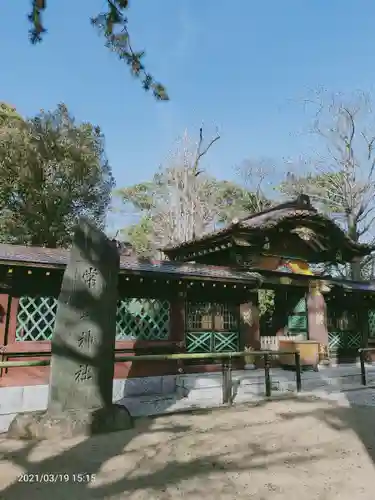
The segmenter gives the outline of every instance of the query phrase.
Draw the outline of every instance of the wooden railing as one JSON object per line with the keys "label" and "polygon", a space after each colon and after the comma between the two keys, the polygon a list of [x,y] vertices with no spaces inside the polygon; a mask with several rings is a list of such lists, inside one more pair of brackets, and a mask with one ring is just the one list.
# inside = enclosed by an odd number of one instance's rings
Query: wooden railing
{"label": "wooden railing", "polygon": [[[201,358],[214,359],[222,359],[223,393],[223,404],[233,404],[233,398],[232,363],[232,359],[248,357],[249,351],[242,352],[214,353],[176,354],[142,355],[134,356],[116,355],[115,360],[117,362],[161,361],[178,360],[185,360]],[[271,378],[271,357],[275,355],[275,352],[269,351],[252,351],[250,355],[264,358],[265,395],[270,398],[272,389]],[[43,360],[15,361],[0,361],[0,369],[15,367],[45,366],[50,365],[51,359]],[[292,354],[295,358],[296,382],[296,388],[297,392],[301,392],[302,386],[300,351],[286,351],[282,354]]]}

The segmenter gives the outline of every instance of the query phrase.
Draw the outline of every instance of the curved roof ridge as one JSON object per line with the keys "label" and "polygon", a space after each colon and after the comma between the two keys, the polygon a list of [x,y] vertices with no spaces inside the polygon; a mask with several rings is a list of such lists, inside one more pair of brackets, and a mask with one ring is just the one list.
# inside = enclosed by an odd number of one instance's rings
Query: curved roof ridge
{"label": "curved roof ridge", "polygon": [[319,212],[312,204],[309,196],[305,194],[301,194],[296,197],[297,198],[273,205],[270,207],[261,211],[251,214],[245,217],[241,218],[235,221],[240,223],[251,219],[258,216],[272,212],[276,210],[286,209],[307,210],[315,214]]}

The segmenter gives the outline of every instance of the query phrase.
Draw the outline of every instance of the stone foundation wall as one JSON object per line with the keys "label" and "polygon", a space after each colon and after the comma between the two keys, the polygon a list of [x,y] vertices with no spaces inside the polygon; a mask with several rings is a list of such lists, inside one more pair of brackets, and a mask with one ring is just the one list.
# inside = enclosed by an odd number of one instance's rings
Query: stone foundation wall
{"label": "stone foundation wall", "polygon": [[[145,416],[191,409],[222,406],[222,373],[200,374],[171,375],[126,379],[115,379],[113,385],[113,401],[124,405],[133,416]],[[0,432],[6,432],[11,422],[17,413],[34,411],[46,409],[48,397],[48,384],[29,386],[7,387],[0,388]],[[313,391],[338,392],[347,388],[361,390],[360,368],[358,364],[325,368],[318,372],[302,372],[302,392]],[[232,372],[233,378],[233,390],[232,395],[235,403],[249,402],[264,399],[265,395],[264,370],[236,370]],[[272,393],[276,395],[284,392],[293,393],[296,388],[295,373],[276,368],[271,369]],[[368,384],[375,385],[375,365],[368,365],[366,369]]]}
{"label": "stone foundation wall", "polygon": [[[46,384],[41,385],[37,385],[10,387],[0,387],[0,432],[5,432],[8,428],[10,423],[17,413],[43,410],[47,408],[49,386]],[[113,402],[123,401],[126,406],[127,399],[138,398],[144,398],[153,395],[164,395],[176,393],[176,375],[168,375],[166,376],[147,377],[128,379],[115,379],[113,382]]]}

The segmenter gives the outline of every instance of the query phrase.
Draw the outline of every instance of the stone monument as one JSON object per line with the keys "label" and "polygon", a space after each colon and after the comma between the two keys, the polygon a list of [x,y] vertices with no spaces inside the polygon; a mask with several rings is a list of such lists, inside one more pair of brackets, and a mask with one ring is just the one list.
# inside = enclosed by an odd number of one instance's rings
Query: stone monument
{"label": "stone monument", "polygon": [[69,437],[79,434],[92,434],[127,429],[132,426],[132,420],[126,408],[112,403],[112,393],[114,370],[117,298],[117,287],[119,267],[119,254],[116,245],[88,221],[83,219],[75,230],[69,261],[63,277],[61,292],[59,297],[54,331],[52,338],[52,352],[48,406],[46,411],[26,413],[17,415],[10,426],[8,433],[11,437],[28,438]]}

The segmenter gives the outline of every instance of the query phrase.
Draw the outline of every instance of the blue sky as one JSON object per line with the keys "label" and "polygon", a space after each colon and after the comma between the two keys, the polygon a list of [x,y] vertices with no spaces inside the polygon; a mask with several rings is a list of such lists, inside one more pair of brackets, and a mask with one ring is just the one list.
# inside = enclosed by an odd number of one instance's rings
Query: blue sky
{"label": "blue sky", "polygon": [[372,0],[262,0],[234,0],[230,2],[222,0],[134,0],[130,2],[130,25],[134,47],[147,51],[146,63],[150,71],[167,86],[171,99],[170,103],[156,103],[130,76],[126,67],[104,48],[103,43],[89,24],[89,16],[99,12],[104,4],[104,0],[50,0],[45,22],[49,32],[40,46],[30,46],[27,36],[29,0],[2,0],[0,8],[0,42],[2,63],[0,100],[12,103],[22,114],[29,115],[65,102],[78,119],[100,124],[106,136],[108,155],[112,164],[118,187],[148,179],[168,155],[175,141],[187,128],[193,136],[203,123],[208,137],[218,126],[222,137],[206,160],[206,169],[221,178],[235,178],[233,168],[246,158],[291,158],[310,153],[311,137],[303,133],[309,122],[300,102],[313,90],[322,87],[332,91],[374,90],[375,72],[373,67],[375,4]]}

